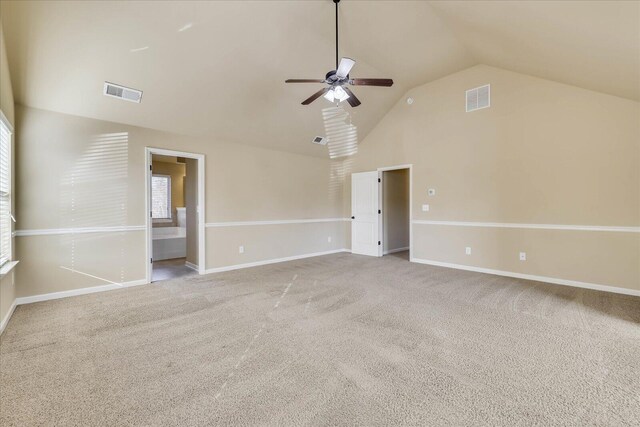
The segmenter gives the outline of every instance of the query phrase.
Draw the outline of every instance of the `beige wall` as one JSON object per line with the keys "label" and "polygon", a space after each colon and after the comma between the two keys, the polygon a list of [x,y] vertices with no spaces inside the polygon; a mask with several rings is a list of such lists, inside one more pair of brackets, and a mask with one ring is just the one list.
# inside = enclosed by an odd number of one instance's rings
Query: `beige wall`
{"label": "beige wall", "polygon": [[[19,106],[16,110],[18,135],[17,167],[17,211],[20,230],[53,230],[73,227],[144,226],[146,217],[144,198],[144,148],[148,146],[205,154],[206,200],[205,210],[206,222],[249,221],[332,218],[342,216],[342,174],[334,172],[340,162],[201,138],[195,138]],[[18,296],[22,297],[116,282],[144,279],[146,266],[144,231],[133,230],[115,233],[40,235],[17,238],[17,248],[21,263],[17,266]],[[276,226],[206,227],[206,268],[211,268],[344,248],[345,222],[286,224]],[[238,254],[238,245],[245,245],[245,254]]]}
{"label": "beige wall", "polygon": [[194,265],[198,265],[199,261],[198,243],[198,216],[197,212],[198,192],[198,161],[195,159],[186,159],[185,167],[186,171],[184,190],[186,213],[186,261]]}
{"label": "beige wall", "polygon": [[392,251],[404,248],[409,248],[410,240],[410,223],[409,200],[409,173],[408,169],[400,169],[383,172],[382,180],[383,190],[383,205],[382,209],[383,225],[383,248],[384,252]]}
{"label": "beige wall", "polygon": [[[640,223],[640,103],[633,101],[486,66],[477,66],[411,90],[405,95],[414,98],[414,104],[408,105],[404,96],[360,145],[359,152],[351,162],[350,170],[358,172],[400,164],[413,164],[413,220],[430,220],[538,224],[618,226],[638,227]],[[640,290],[640,233],[488,228],[414,224],[414,258],[634,289]],[[491,83],[491,108],[465,113],[465,90]],[[519,251],[527,252],[528,261],[519,261]],[[436,188],[436,196],[427,197],[427,188]],[[419,210],[423,202],[430,205],[429,213]],[[472,255],[465,256],[465,246],[472,246]]]}
{"label": "beige wall", "polygon": [[158,161],[152,158],[153,159],[152,164],[154,174],[168,175],[171,176],[171,199],[172,219],[172,223],[154,223],[153,226],[165,226],[170,225],[177,226],[177,207],[185,207],[184,185],[185,179],[185,163],[173,163]]}
{"label": "beige wall", "polygon": [[[11,125],[15,127],[14,108],[14,100],[10,77],[3,31],[0,24],[0,109]],[[15,300],[16,293],[15,288],[14,270],[4,276],[0,277],[0,322],[5,318]]]}

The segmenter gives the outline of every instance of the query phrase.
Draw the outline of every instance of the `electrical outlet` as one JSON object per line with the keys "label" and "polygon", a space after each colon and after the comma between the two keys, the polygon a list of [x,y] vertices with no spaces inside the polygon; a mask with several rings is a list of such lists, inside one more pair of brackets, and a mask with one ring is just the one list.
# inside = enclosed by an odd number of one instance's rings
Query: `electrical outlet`
{"label": "electrical outlet", "polygon": [[239,246],[239,253],[242,254],[244,253],[244,246]]}
{"label": "electrical outlet", "polygon": [[466,247],[465,249],[465,253],[466,255],[470,255],[471,253],[471,247]]}
{"label": "electrical outlet", "polygon": [[423,204],[422,207],[422,211],[425,212],[429,211],[429,209],[430,209],[428,204]]}
{"label": "electrical outlet", "polygon": [[526,261],[526,253],[524,252],[520,252],[519,257],[520,261]]}
{"label": "electrical outlet", "polygon": [[428,189],[428,195],[431,196],[435,196],[436,192],[436,190],[434,189]]}
{"label": "electrical outlet", "polygon": [[329,244],[330,243],[332,242],[332,237],[330,236],[329,235],[327,239]]}

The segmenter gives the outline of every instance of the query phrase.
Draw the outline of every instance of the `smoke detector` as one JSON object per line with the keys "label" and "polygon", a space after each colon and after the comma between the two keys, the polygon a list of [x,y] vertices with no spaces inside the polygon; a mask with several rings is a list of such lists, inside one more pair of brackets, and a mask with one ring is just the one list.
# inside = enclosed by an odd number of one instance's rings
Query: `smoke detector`
{"label": "smoke detector", "polygon": [[316,136],[312,141],[312,143],[320,145],[327,145],[327,139],[321,136]]}
{"label": "smoke detector", "polygon": [[104,87],[103,94],[106,96],[117,98],[132,102],[139,103],[141,102],[142,92],[141,90],[134,89],[115,84],[109,82],[105,82]]}

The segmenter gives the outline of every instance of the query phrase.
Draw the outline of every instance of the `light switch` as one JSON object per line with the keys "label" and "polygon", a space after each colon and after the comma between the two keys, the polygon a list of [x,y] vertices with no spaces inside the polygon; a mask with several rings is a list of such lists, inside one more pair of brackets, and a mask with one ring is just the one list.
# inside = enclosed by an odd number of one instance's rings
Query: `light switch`
{"label": "light switch", "polygon": [[466,255],[470,255],[471,253],[471,247],[466,247],[465,249],[465,253]]}
{"label": "light switch", "polygon": [[422,207],[422,211],[426,212],[429,211],[429,205],[427,204],[423,204]]}
{"label": "light switch", "polygon": [[519,257],[520,260],[522,261],[526,261],[526,253],[524,252],[520,252]]}
{"label": "light switch", "polygon": [[239,253],[242,254],[244,253],[244,246],[239,246]]}
{"label": "light switch", "polygon": [[330,236],[328,236],[328,243],[331,243],[332,241],[332,237]]}

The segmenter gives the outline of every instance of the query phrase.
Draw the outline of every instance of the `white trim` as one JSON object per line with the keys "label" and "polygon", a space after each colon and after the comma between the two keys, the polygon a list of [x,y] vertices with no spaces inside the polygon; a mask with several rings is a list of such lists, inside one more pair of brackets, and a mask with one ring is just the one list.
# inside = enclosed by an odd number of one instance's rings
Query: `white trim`
{"label": "white trim", "polygon": [[400,252],[406,251],[410,249],[410,247],[402,247],[404,248],[400,248],[384,251],[383,253],[384,255],[391,254],[395,253]]}
{"label": "white trim", "polygon": [[16,237],[40,236],[47,235],[79,234],[88,233],[99,233],[122,232],[146,230],[146,226],[142,225],[138,225],[136,226],[118,226],[96,227],[70,228],[46,229],[17,230],[14,232]]}
{"label": "white trim", "polygon": [[19,262],[19,260],[14,260],[16,261],[9,261],[4,264],[0,267],[0,278],[3,277],[11,271]]}
{"label": "white trim", "polygon": [[347,252],[351,251],[347,249],[339,249],[333,250],[292,256],[274,259],[271,259],[253,262],[213,268],[206,270],[206,274],[222,272],[253,267],[265,265],[296,260],[338,253]]}
{"label": "white trim", "polygon": [[152,222],[149,215],[150,209],[150,188],[152,172],[150,169],[152,162],[152,154],[182,157],[197,160],[198,186],[197,204],[198,222],[198,274],[205,274],[205,241],[206,237],[205,232],[205,155],[201,154],[149,147],[145,147],[145,218],[146,238],[147,242],[146,247],[146,276],[147,282],[151,282],[152,274],[152,265],[150,261],[152,252]]}
{"label": "white trim", "polygon": [[185,265],[186,267],[198,272],[199,272],[199,268],[198,265],[192,263],[187,261],[185,261]]}
{"label": "white trim", "polygon": [[20,305],[63,298],[82,295],[113,290],[135,286],[144,285],[150,283],[145,279],[136,280],[122,283],[114,283],[106,285],[97,286],[64,291],[56,292],[25,297],[16,298],[16,304]]}
{"label": "white trim", "polygon": [[17,306],[17,300],[14,299],[14,300],[9,309],[7,313],[0,323],[0,333],[1,335],[4,331],[7,325]]}
{"label": "white trim", "polygon": [[206,228],[215,227],[225,227],[244,226],[267,225],[293,224],[306,223],[316,223],[335,222],[350,221],[350,218],[320,218],[318,219],[302,219],[280,220],[249,221],[222,222],[206,223]]}
{"label": "white trim", "polygon": [[[413,171],[412,164],[404,164],[402,165],[382,167],[377,169],[379,178],[382,180],[383,176],[383,172],[387,171],[407,169],[409,170],[409,211],[410,215],[409,220],[410,231],[409,252],[409,258],[411,259],[413,255],[413,222],[414,224],[413,215]],[[378,219],[379,223],[379,232],[382,243],[379,250],[380,252],[380,256],[384,255],[383,246],[384,248],[383,233],[383,216],[385,213],[383,210]],[[379,197],[379,209],[382,210],[383,199],[382,189],[382,185],[380,185],[380,194],[382,197]]]}
{"label": "white trim", "polygon": [[640,233],[640,227],[630,226],[605,226],[583,225],[540,224],[508,223],[486,222],[445,221],[419,220],[415,220],[412,222],[416,224],[429,225],[460,226],[467,227],[480,227],[503,228],[536,229],[564,230],[585,231],[623,232]]}
{"label": "white trim", "polygon": [[640,296],[640,290],[631,289],[591,283],[557,278],[505,271],[465,265],[437,261],[415,258],[411,258],[411,262],[449,268],[503,276],[542,282],[553,284],[576,287],[588,289],[615,293],[636,296]]}

